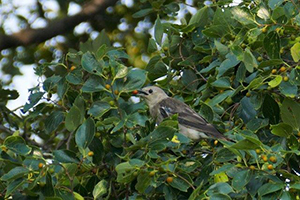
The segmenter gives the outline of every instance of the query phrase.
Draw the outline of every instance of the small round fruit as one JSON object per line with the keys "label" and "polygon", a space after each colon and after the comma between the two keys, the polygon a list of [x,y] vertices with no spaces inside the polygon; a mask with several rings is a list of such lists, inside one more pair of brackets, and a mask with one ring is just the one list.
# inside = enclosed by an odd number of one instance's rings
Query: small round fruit
{"label": "small round fruit", "polygon": [[244,43],[242,43],[241,46],[242,48],[246,48],[246,44]]}
{"label": "small round fruit", "polygon": [[134,90],[132,93],[135,95],[139,94],[138,93],[138,90]]}
{"label": "small round fruit", "polygon": [[290,37],[293,42],[296,38],[296,37],[293,33]]}
{"label": "small round fruit", "polygon": [[133,171],[133,176],[138,176],[138,172],[136,170],[134,173]]}
{"label": "small round fruit", "polygon": [[1,147],[2,151],[7,152],[7,150],[8,150],[6,146],[3,146]]}
{"label": "small round fruit", "polygon": [[280,72],[285,72],[286,71],[286,67],[282,66],[280,69]]}
{"label": "small round fruit", "polygon": [[274,74],[278,73],[277,72],[277,70],[276,69],[272,69],[271,73]]}
{"label": "small round fruit", "polygon": [[270,164],[266,167],[270,170],[273,170],[273,166],[274,165]]}
{"label": "small round fruit", "polygon": [[50,168],[49,171],[50,174],[52,174],[56,171],[52,168]]}
{"label": "small round fruit", "polygon": [[261,150],[259,149],[257,149],[255,150],[257,154],[261,153]]}
{"label": "small round fruit", "polygon": [[297,134],[300,138],[300,130]]}
{"label": "small round fruit", "polygon": [[169,183],[172,183],[173,181],[173,177],[167,177],[166,181]]}
{"label": "small round fruit", "polygon": [[101,133],[100,132],[96,132],[95,134],[95,138],[96,136],[97,138],[101,136]]}
{"label": "small round fruit", "polygon": [[285,76],[284,75],[283,79],[286,83],[289,79],[289,77]]}
{"label": "small round fruit", "polygon": [[44,164],[43,163],[39,163],[38,166],[39,168],[43,168]]}
{"label": "small round fruit", "polygon": [[185,156],[187,154],[187,150],[182,150],[182,152]]}
{"label": "small round fruit", "polygon": [[265,162],[269,161],[268,160],[267,156],[265,155],[261,155],[262,160]]}
{"label": "small round fruit", "polygon": [[117,91],[116,89],[114,92],[115,95],[118,95],[119,93],[118,89]]}
{"label": "small round fruit", "polygon": [[156,172],[155,171],[151,171],[149,174],[150,177],[153,177],[154,176]]}
{"label": "small round fruit", "polygon": [[277,160],[275,156],[271,156],[269,159],[271,162],[276,163],[277,161]]}
{"label": "small round fruit", "polygon": [[110,106],[114,106],[115,104],[116,103],[112,100],[110,101],[109,102]]}
{"label": "small round fruit", "polygon": [[249,93],[248,91],[246,94],[246,97],[250,97],[251,95],[250,91]]}
{"label": "small round fruit", "polygon": [[224,38],[223,39],[222,37],[221,42],[223,45],[226,41],[226,39]]}
{"label": "small round fruit", "polygon": [[219,93],[223,93],[225,91],[223,90],[219,90]]}
{"label": "small round fruit", "polygon": [[214,143],[214,145],[217,145],[218,144],[218,140],[215,140]]}
{"label": "small round fruit", "polygon": [[70,71],[72,71],[76,69],[76,66],[71,66]]}
{"label": "small round fruit", "polygon": [[106,84],[105,87],[108,91],[111,87],[109,84]]}
{"label": "small round fruit", "polygon": [[95,152],[92,151],[88,152],[88,156],[90,156],[90,157],[94,155],[94,153]]}
{"label": "small round fruit", "polygon": [[262,32],[265,33],[267,32],[267,26],[266,26],[262,28]]}
{"label": "small round fruit", "polygon": [[249,168],[252,170],[255,170],[255,166],[251,165]]}
{"label": "small round fruit", "polygon": [[280,50],[280,54],[283,54],[284,52],[284,48],[281,48]]}
{"label": "small round fruit", "polygon": [[263,59],[260,55],[257,59],[258,62],[261,62]]}

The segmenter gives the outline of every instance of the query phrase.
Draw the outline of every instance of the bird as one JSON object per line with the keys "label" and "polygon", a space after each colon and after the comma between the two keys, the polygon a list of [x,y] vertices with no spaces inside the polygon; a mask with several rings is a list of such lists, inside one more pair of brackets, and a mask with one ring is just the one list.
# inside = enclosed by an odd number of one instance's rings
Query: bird
{"label": "bird", "polygon": [[163,119],[171,116],[178,113],[178,122],[179,132],[189,138],[193,140],[208,139],[214,139],[229,140],[225,136],[220,133],[212,124],[208,123],[205,119],[186,104],[176,99],[170,97],[160,88],[156,86],[148,86],[138,90],[138,95],[144,99],[149,108],[150,114],[152,118],[156,119],[156,123],[158,124],[163,121]]}

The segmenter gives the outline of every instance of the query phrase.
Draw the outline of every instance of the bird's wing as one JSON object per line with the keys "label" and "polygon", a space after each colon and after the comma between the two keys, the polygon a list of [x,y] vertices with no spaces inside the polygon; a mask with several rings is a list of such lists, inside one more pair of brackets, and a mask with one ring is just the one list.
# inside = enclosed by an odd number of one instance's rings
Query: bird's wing
{"label": "bird's wing", "polygon": [[200,132],[206,133],[216,138],[225,138],[213,125],[208,123],[205,119],[198,114],[192,109],[189,106],[182,102],[172,98],[168,98],[159,102],[159,110],[161,114],[164,118],[167,117],[171,116],[175,114],[178,114],[178,122],[182,125],[188,128],[194,129]]}

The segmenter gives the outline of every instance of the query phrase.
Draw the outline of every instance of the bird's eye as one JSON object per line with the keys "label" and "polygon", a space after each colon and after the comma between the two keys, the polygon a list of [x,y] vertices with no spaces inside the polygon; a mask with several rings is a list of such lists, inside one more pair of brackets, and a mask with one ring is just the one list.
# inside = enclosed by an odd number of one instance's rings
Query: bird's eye
{"label": "bird's eye", "polygon": [[151,94],[153,91],[151,88],[148,92]]}

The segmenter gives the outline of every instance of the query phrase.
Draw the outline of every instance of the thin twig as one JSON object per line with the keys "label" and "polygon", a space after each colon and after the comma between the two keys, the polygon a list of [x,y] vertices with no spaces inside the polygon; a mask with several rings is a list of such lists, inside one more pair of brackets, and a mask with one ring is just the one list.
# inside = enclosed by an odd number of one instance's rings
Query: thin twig
{"label": "thin twig", "polygon": [[177,176],[187,183],[187,184],[191,186],[194,191],[195,189],[195,188],[192,183],[191,183],[186,179],[180,175],[178,174],[174,174]]}

